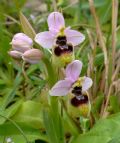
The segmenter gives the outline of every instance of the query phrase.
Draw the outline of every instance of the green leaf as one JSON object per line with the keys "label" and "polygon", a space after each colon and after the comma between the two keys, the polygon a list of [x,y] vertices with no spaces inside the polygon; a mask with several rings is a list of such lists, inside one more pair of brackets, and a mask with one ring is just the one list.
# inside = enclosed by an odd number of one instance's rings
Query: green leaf
{"label": "green leaf", "polygon": [[52,142],[58,143],[58,138],[56,133],[54,124],[53,120],[49,111],[45,110],[44,109],[43,116],[44,122],[46,130],[49,140],[50,143],[54,143]]}
{"label": "green leaf", "polygon": [[110,96],[110,105],[112,109],[113,112],[115,113],[120,111],[119,102],[118,96]]}
{"label": "green leaf", "polygon": [[111,138],[106,137],[108,136],[102,135],[104,136],[95,135],[91,135],[87,134],[89,135],[85,134],[86,135],[80,135],[79,138],[75,139],[75,137],[71,143],[101,143],[102,140],[102,143],[108,143],[106,142],[110,141]]}
{"label": "green leaf", "polygon": [[[2,115],[8,118],[12,117],[14,114],[15,116],[15,114],[21,105],[22,104],[22,100],[21,100],[19,101],[18,101],[12,105],[8,108],[4,110],[2,110],[0,111],[0,115]],[[3,124],[7,119],[0,116],[0,124]]]}
{"label": "green leaf", "polygon": [[13,0],[13,1],[18,9],[22,8],[22,7],[26,2],[26,0],[22,0],[18,1],[19,0]]}
{"label": "green leaf", "polygon": [[95,63],[95,66],[101,66],[104,62],[104,57],[103,53],[100,53],[96,55],[94,63]]}
{"label": "green leaf", "polygon": [[[66,142],[64,140],[64,136],[63,123],[58,111],[60,111],[56,108],[58,107],[54,105],[57,104],[58,104],[58,102],[55,100],[54,99],[56,98],[52,99],[52,103],[54,103],[56,104],[53,104],[54,108],[55,109],[51,108],[50,109],[52,110],[46,109],[43,111],[43,115],[44,123],[46,130],[50,143],[54,143],[52,142],[58,143],[62,143]],[[53,102],[54,100],[57,103]]]}
{"label": "green leaf", "polygon": [[42,110],[42,105],[39,103],[32,101],[25,101],[27,102],[23,102],[23,103],[17,112],[12,118],[14,121],[21,123],[26,123],[26,125],[28,125],[34,128],[38,129],[43,127],[42,120],[42,112],[41,108]]}
{"label": "green leaf", "polygon": [[[18,139],[20,138],[22,140],[21,142],[16,142],[19,143],[24,143],[24,142],[26,143],[24,138],[21,134],[20,132],[12,123],[8,122],[6,123],[5,123],[2,125],[0,125],[0,137],[8,136],[9,137],[13,138],[13,141],[16,139],[19,141]],[[47,141],[47,138],[45,134],[43,133],[41,133],[40,129],[34,129],[31,127],[23,123],[17,123],[17,124],[21,129],[24,133],[28,140],[29,141],[34,141],[36,139],[40,139],[46,141]]]}
{"label": "green leaf", "polygon": [[108,142],[109,143],[119,143],[120,141],[120,137],[116,137],[118,138],[115,138]]}
{"label": "green leaf", "polygon": [[119,137],[120,129],[120,113],[113,115],[106,119],[102,119],[98,121],[95,125],[88,133],[80,135],[75,139],[71,142],[74,143],[86,143],[90,142],[95,143],[101,143],[101,139],[102,141],[102,143],[107,143],[112,140],[118,137]]}
{"label": "green leaf", "polygon": [[101,108],[102,102],[103,104],[104,94],[101,92],[100,91],[92,104],[92,112],[96,120],[99,118],[99,113]]}
{"label": "green leaf", "polygon": [[24,13],[20,12],[20,20],[22,28],[24,33],[30,37],[30,38],[34,40],[36,34],[34,30],[31,25],[27,19],[23,14]]}

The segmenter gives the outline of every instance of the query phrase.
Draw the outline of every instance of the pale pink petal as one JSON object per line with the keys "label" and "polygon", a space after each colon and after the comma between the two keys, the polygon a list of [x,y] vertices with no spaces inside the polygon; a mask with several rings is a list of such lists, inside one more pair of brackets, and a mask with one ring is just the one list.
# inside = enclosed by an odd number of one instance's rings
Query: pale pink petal
{"label": "pale pink petal", "polygon": [[87,77],[86,76],[82,85],[82,91],[84,92],[88,90],[92,85],[93,82],[91,78]]}
{"label": "pale pink petal", "polygon": [[72,43],[74,47],[75,46],[76,46],[83,42],[85,40],[85,36],[81,33],[75,30],[72,30],[68,28],[67,29],[66,27],[65,32],[67,38],[67,42],[70,43]]}
{"label": "pale pink petal", "polygon": [[51,32],[47,31],[46,32],[42,32],[37,34],[35,38],[35,41],[39,44],[44,48],[52,48],[54,44],[54,41],[55,37]]}
{"label": "pale pink petal", "polygon": [[74,60],[72,63],[68,64],[67,68],[66,69],[66,77],[72,79],[74,81],[76,81],[78,79],[82,69],[82,62],[78,60]]}
{"label": "pale pink petal", "polygon": [[62,14],[58,12],[52,12],[48,17],[48,26],[50,31],[59,30],[60,28],[65,26],[64,18]]}
{"label": "pale pink petal", "polygon": [[23,33],[19,33],[15,34],[10,44],[12,45],[12,49],[16,51],[22,52],[23,53],[28,50],[32,48],[33,44],[33,43],[32,39],[28,37],[28,36]]}
{"label": "pale pink petal", "polygon": [[42,52],[38,49],[33,49],[35,48],[28,50],[22,55],[23,60],[27,62],[28,63],[33,64],[40,63],[38,62],[42,59],[43,55]]}
{"label": "pale pink petal", "polygon": [[10,56],[16,59],[21,59],[22,55],[22,53],[18,51],[12,50],[14,51],[10,51],[8,52]]}
{"label": "pale pink petal", "polygon": [[21,42],[20,41],[28,45],[28,43],[31,47],[33,44],[33,43],[32,39],[25,34],[23,33],[18,33],[16,34],[15,34],[13,38],[11,43],[15,43],[13,42],[17,41]]}
{"label": "pale pink petal", "polygon": [[72,85],[72,84],[71,80],[67,79],[68,80],[61,80],[56,83],[50,91],[51,92],[49,92],[51,96],[63,96],[68,94]]}

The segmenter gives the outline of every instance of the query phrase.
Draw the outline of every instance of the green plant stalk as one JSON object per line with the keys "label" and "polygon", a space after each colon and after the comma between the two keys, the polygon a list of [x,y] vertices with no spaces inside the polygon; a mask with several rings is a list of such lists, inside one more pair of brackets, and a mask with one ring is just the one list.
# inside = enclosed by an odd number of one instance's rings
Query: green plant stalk
{"label": "green plant stalk", "polygon": [[57,76],[54,70],[53,71],[53,67],[50,62],[45,56],[43,59],[42,59],[47,69],[48,75],[48,81],[50,88],[54,85],[57,80]]}
{"label": "green plant stalk", "polygon": [[[64,143],[64,136],[62,124],[62,120],[59,113],[58,97],[56,97],[50,96],[50,116],[48,116],[48,118],[50,117],[53,122],[55,128],[51,129],[51,133],[53,129],[54,134],[55,133],[56,133],[56,137],[57,143]],[[53,67],[50,61],[45,57],[42,59],[46,67],[48,74],[48,81],[50,89],[56,82],[57,80],[57,75],[54,69],[56,68],[53,69]],[[49,135],[49,130],[48,133]],[[47,128],[46,129],[47,131]]]}
{"label": "green plant stalk", "polygon": [[62,121],[59,111],[58,97],[53,97],[51,96],[50,98],[51,110],[54,122],[56,128],[55,129],[56,133],[58,137],[58,141],[59,139],[58,143],[64,143],[64,134]]}

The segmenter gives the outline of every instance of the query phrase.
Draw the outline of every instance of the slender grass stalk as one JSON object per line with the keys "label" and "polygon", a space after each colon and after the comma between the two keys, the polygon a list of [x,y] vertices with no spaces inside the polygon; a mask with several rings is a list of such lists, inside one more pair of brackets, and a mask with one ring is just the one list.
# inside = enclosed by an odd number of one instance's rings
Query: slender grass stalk
{"label": "slender grass stalk", "polygon": [[112,64],[112,71],[111,80],[111,84],[108,91],[108,95],[107,95],[105,104],[103,110],[102,117],[104,117],[104,115],[106,112],[109,102],[111,93],[112,93],[113,89],[114,81],[116,77],[119,70],[120,65],[118,62],[116,69],[115,68],[115,63],[116,49],[116,38],[117,26],[117,22],[118,8],[118,0],[112,0],[112,50],[111,57],[112,59],[110,64]]}
{"label": "slender grass stalk", "polygon": [[57,11],[57,5],[56,0],[51,1],[53,2],[53,5],[54,11]]}
{"label": "slender grass stalk", "polygon": [[25,62],[23,60],[22,67],[22,73],[26,81],[29,81],[29,79],[26,73],[24,67],[25,69]]}
{"label": "slender grass stalk", "polygon": [[70,3],[70,4],[62,9],[63,11],[66,10],[74,5],[78,4],[79,2],[78,1],[76,2],[77,1]]}
{"label": "slender grass stalk", "polygon": [[116,68],[113,74],[112,78],[112,82],[109,89],[108,93],[108,97],[107,95],[105,105],[104,107],[102,117],[104,117],[104,115],[106,112],[109,102],[111,93],[112,93],[112,89],[115,84],[115,80],[118,73],[120,69],[120,63],[118,63]]}
{"label": "slender grass stalk", "polygon": [[112,73],[114,73],[115,65],[115,60],[116,46],[116,35],[117,23],[118,9],[118,4],[119,6],[118,0],[112,0],[112,66],[113,64],[112,69]]}
{"label": "slender grass stalk", "polygon": [[93,97],[95,97],[96,93],[96,87],[97,89],[96,84],[96,80],[94,79],[96,79],[94,71],[95,67],[94,66],[94,62],[96,54],[96,48],[97,44],[96,39],[94,40],[91,32],[88,28],[87,31],[87,32],[90,43],[90,45],[92,49],[92,53],[93,54],[89,55],[89,65],[88,63],[89,67],[90,72],[89,70],[89,76],[92,77],[93,81],[94,81],[93,84],[93,88],[92,93],[91,91],[92,97],[91,95],[90,98],[91,100],[93,95]]}
{"label": "slender grass stalk", "polygon": [[16,24],[20,25],[20,22],[11,16],[7,14],[4,14],[4,16],[10,19],[11,20],[13,21],[11,22],[18,23]]}
{"label": "slender grass stalk", "polygon": [[87,24],[86,23],[82,23],[80,24],[76,24],[71,26],[71,28],[80,28],[78,27],[88,28],[95,29],[95,27]]}
{"label": "slender grass stalk", "polygon": [[90,9],[95,21],[96,26],[96,30],[99,42],[100,45],[103,51],[104,57],[105,72],[105,81],[104,79],[105,83],[105,95],[107,95],[108,87],[108,67],[109,61],[108,60],[107,49],[104,41],[103,36],[100,25],[99,19],[96,13],[96,10],[94,5],[94,1],[93,0],[89,0]]}

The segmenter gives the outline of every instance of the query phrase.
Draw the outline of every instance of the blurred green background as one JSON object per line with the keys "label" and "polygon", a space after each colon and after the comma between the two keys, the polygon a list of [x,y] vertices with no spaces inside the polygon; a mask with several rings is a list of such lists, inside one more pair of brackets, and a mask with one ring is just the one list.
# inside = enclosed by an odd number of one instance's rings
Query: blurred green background
{"label": "blurred green background", "polygon": [[[37,33],[48,30],[47,23],[47,17],[50,12],[54,11],[56,5],[59,11],[62,11],[65,18],[66,26],[71,26],[72,28],[80,31],[86,35],[85,41],[77,48],[76,53],[76,59],[82,60],[84,64],[83,67],[82,74],[86,74],[88,69],[89,63],[89,56],[92,52],[92,50],[88,36],[89,31],[92,35],[94,40],[96,40],[96,35],[95,22],[91,14],[89,5],[88,0],[56,0],[56,4],[54,0],[0,0],[0,113],[8,118],[10,118],[17,122],[25,131],[26,135],[32,135],[31,139],[42,138],[44,139],[44,133],[42,136],[37,129],[42,128],[42,120],[41,113],[37,110],[41,108],[41,104],[39,104],[41,91],[44,87],[46,82],[43,78],[41,74],[43,67],[42,63],[36,65],[32,65],[26,70],[27,74],[31,81],[29,85],[25,82],[23,77],[21,74],[21,66],[18,62],[13,60],[8,54],[8,52],[11,48],[10,42],[11,42],[13,35],[22,31],[19,18],[19,12],[22,11],[29,21]],[[112,0],[94,0],[97,13],[100,21],[101,27],[106,45],[109,56],[111,53],[111,28]],[[0,117],[0,133],[1,137],[0,140],[3,140],[5,136],[10,136],[10,133],[13,134],[15,133],[14,139],[18,141],[14,143],[24,143],[24,139],[19,136],[19,132],[15,129],[11,130],[11,124],[6,122],[7,119]],[[92,75],[96,80],[96,85],[98,86],[101,78],[104,65],[104,58],[103,53],[97,42],[96,53],[94,63],[96,73]],[[98,87],[94,93],[94,98],[100,96],[99,100],[95,104],[97,114],[95,116],[98,120],[98,114],[101,103],[103,98],[103,94],[102,90]],[[120,11],[118,11],[117,44],[116,48],[119,53],[120,47]],[[120,111],[119,104],[117,98],[111,100],[116,102],[111,102],[112,113],[116,113]],[[9,130],[2,130],[6,128]],[[34,114],[34,118],[30,118],[33,116]],[[26,128],[26,124],[28,125]],[[29,120],[26,119],[29,118]]]}

